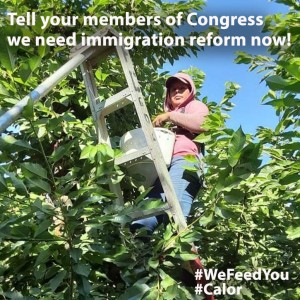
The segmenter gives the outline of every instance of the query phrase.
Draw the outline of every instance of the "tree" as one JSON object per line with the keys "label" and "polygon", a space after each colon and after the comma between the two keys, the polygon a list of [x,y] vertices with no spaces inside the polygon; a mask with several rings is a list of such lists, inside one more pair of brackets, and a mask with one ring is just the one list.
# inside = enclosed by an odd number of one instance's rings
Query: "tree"
{"label": "tree", "polygon": [[[104,145],[97,145],[94,127],[87,103],[85,88],[79,71],[74,71],[46,97],[34,107],[29,103],[14,130],[10,128],[0,138],[0,204],[2,213],[0,217],[1,259],[0,272],[1,284],[0,293],[3,298],[56,299],[194,299],[194,286],[185,287],[178,276],[181,262],[193,259],[196,255],[191,252],[192,241],[198,246],[206,267],[222,270],[230,268],[243,272],[266,268],[282,272],[289,272],[290,280],[233,282],[229,284],[243,286],[241,299],[296,299],[299,295],[299,256],[296,241],[299,237],[299,108],[297,94],[299,90],[299,34],[297,27],[299,16],[299,5],[292,1],[282,1],[292,7],[285,17],[271,16],[266,19],[265,30],[275,35],[292,33],[292,45],[286,48],[269,48],[276,59],[239,53],[236,63],[250,63],[251,70],[259,67],[270,72],[263,78],[271,89],[263,102],[273,106],[281,120],[275,129],[259,128],[255,136],[245,134],[241,128],[235,131],[226,127],[227,111],[233,108],[231,100],[239,88],[236,83],[227,83],[224,97],[219,104],[203,99],[209,105],[211,113],[205,125],[210,130],[197,138],[206,143],[207,187],[200,195],[195,204],[195,213],[186,232],[177,234],[172,223],[165,228],[159,228],[150,248],[134,238],[125,225],[130,221],[127,215],[132,209],[131,204],[144,205],[143,194],[126,190],[127,202],[123,210],[113,204],[114,196],[108,189],[108,177],[121,181],[122,173],[113,163],[117,152]],[[157,1],[116,1],[113,5],[107,1],[24,1],[6,0],[1,3],[2,20],[0,29],[3,46],[0,50],[0,60],[3,66],[0,73],[1,114],[27,94],[68,59],[69,49],[62,47],[9,47],[5,41],[8,35],[34,36],[39,35],[67,36],[75,32],[92,32],[93,28],[84,28],[80,23],[75,28],[50,26],[42,30],[40,24],[33,26],[9,26],[5,13],[10,10],[22,14],[33,11],[45,15],[123,15],[128,12],[135,16],[144,15],[165,17],[183,11],[185,15],[192,9],[202,10],[203,1],[170,4]],[[200,49],[187,47],[151,48],[136,47],[131,53],[150,114],[156,114],[160,108],[165,74],[158,74],[158,70],[166,62],[170,62]],[[113,56],[94,70],[102,100],[124,87],[124,82],[117,60]],[[166,35],[174,35],[174,29],[162,23],[160,28],[148,27],[125,28],[121,26],[116,29],[128,34],[150,35],[159,30]],[[119,123],[121,115],[115,114],[108,120],[116,142],[121,134]],[[205,75],[196,69],[189,69],[200,89]],[[133,117],[131,122],[121,130],[128,130],[137,125]],[[262,154],[269,156],[269,162],[262,164]],[[131,108],[126,108],[121,114],[132,114]],[[124,190],[130,182],[124,179],[122,183]],[[233,299],[228,294],[224,299]]]}

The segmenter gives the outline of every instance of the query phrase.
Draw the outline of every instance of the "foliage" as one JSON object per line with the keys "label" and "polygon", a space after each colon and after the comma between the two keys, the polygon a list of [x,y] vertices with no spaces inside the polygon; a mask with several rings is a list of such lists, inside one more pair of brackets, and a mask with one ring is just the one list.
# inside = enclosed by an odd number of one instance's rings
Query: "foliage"
{"label": "foliage", "polygon": [[[21,119],[0,138],[0,203],[1,207],[0,226],[1,257],[0,270],[0,294],[3,299],[195,299],[194,281],[188,286],[179,275],[182,271],[181,263],[196,258],[190,248],[193,241],[199,248],[205,267],[223,270],[230,268],[244,272],[264,268],[289,273],[289,281],[259,281],[231,282],[232,285],[243,285],[242,295],[235,299],[298,299],[300,295],[299,283],[299,189],[299,83],[299,8],[294,0],[281,1],[291,6],[290,12],[284,16],[269,16],[265,23],[265,31],[275,35],[292,33],[292,43],[290,47],[269,49],[274,58],[238,53],[236,63],[250,63],[250,69],[264,72],[263,79],[271,89],[262,102],[273,107],[280,119],[275,129],[259,127],[255,136],[243,132],[242,128],[233,130],[226,127],[227,112],[234,106],[231,100],[240,87],[235,83],[226,83],[225,95],[219,103],[204,98],[211,111],[205,125],[208,131],[196,139],[206,144],[206,188],[201,191],[194,207],[195,213],[189,221],[189,226],[184,232],[176,233],[174,224],[159,228],[149,243],[144,243],[143,231],[132,234],[127,227],[133,207],[156,206],[157,202],[145,203],[143,194],[128,190],[130,182],[113,162],[118,152],[103,144],[97,144],[93,121],[88,108],[85,89],[80,72],[74,71],[37,105],[28,104]],[[4,43],[0,50],[0,60],[3,67],[0,72],[0,86],[1,112],[6,110],[28,93],[68,59],[69,50],[64,48],[30,47],[10,48]],[[170,15],[182,11],[186,14],[192,9],[201,9],[203,1],[180,2],[171,4],[155,1],[92,1],[24,1],[6,0],[1,2],[1,13],[9,10],[23,13],[30,11],[55,15],[112,14],[121,15],[128,11],[136,15]],[[166,62],[171,62],[198,49],[178,47],[173,48],[151,48],[146,54],[143,48],[133,49],[132,55],[149,111],[154,114],[161,109],[165,73],[158,75],[157,70]],[[115,57],[111,57],[94,70],[102,101],[124,87],[124,79]],[[115,146],[120,135],[137,124],[130,107],[107,119]],[[39,26],[9,28],[4,13],[0,25],[1,41],[13,31],[25,35],[48,34],[70,34],[71,28],[48,27],[41,33]],[[115,195],[108,190],[109,179],[121,181],[127,201],[123,209],[114,204]],[[203,83],[203,73],[194,68],[189,70],[199,89]],[[136,28],[136,34],[151,34],[155,29],[150,27],[145,33],[144,28]],[[163,24],[160,30],[173,35],[174,29]],[[124,125],[124,115],[132,121]],[[84,29],[79,26],[71,30],[79,32]],[[227,295],[222,299],[234,299]]]}

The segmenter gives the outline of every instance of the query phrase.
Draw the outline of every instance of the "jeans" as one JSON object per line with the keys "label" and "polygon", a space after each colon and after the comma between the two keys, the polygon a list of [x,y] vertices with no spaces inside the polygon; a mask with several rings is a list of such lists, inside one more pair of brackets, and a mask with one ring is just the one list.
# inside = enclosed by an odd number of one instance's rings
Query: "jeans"
{"label": "jeans", "polygon": [[[197,163],[188,162],[183,156],[173,157],[169,168],[169,172],[172,183],[175,190],[176,195],[180,203],[183,214],[186,219],[188,217],[191,209],[192,203],[201,186],[201,182],[199,174],[200,171],[202,175],[201,169],[197,172],[184,169],[184,167],[200,167],[200,161]],[[158,225],[164,221],[164,215],[160,215],[137,220],[132,222],[131,226],[132,230],[143,227],[145,227],[149,233],[152,233]],[[149,198],[160,198],[164,201],[166,201],[162,186],[158,178],[157,179],[152,190],[151,190],[147,196]]]}

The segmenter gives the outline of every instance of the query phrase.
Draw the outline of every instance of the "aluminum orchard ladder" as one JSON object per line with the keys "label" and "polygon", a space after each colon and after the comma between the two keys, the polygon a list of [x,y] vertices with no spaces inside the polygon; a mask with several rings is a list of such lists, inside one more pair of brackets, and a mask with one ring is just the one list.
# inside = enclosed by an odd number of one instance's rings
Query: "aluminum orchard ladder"
{"label": "aluminum orchard ladder", "polygon": [[[171,214],[179,230],[183,230],[187,225],[179,202],[177,198],[154,131],[137,78],[132,61],[128,52],[124,47],[118,46],[84,46],[80,44],[72,49],[69,61],[62,66],[30,93],[22,99],[8,111],[0,116],[0,133],[2,132],[17,119],[30,99],[34,104],[50,92],[54,86],[75,69],[80,66],[83,76],[92,113],[96,126],[97,134],[99,143],[106,143],[111,146],[109,135],[105,120],[106,116],[129,104],[133,104],[137,113],[146,140],[147,146],[133,153],[116,158],[115,163],[119,166],[141,158],[146,155],[150,154],[157,172],[166,196],[167,202],[163,207],[139,212],[134,212],[130,215],[133,219],[137,219],[157,215],[167,211]],[[120,60],[125,77],[128,86],[120,92],[109,98],[104,101],[99,101],[99,96],[93,71],[93,66],[103,58],[110,54],[116,52]],[[101,38],[107,36],[118,37],[120,33],[109,27],[107,27],[95,33],[92,37]],[[111,181],[110,186],[111,191],[115,193],[118,198],[117,204],[123,205],[123,201],[122,192],[119,184],[113,184]]]}
{"label": "aluminum orchard ladder", "polygon": [[[93,117],[96,125],[98,138],[98,143],[106,143],[111,146],[109,135],[105,120],[106,116],[120,109],[129,104],[133,104],[135,109],[143,132],[145,136],[147,146],[132,153],[123,155],[115,159],[116,165],[122,165],[150,154],[157,172],[167,199],[167,204],[160,208],[137,212],[129,215],[134,219],[137,219],[161,214],[164,212],[170,212],[179,230],[183,230],[187,226],[180,204],[178,200],[159,146],[152,124],[137,78],[129,52],[124,47],[118,46],[110,47],[98,47],[95,53],[87,60],[81,64],[81,68]],[[127,84],[126,88],[114,95],[104,101],[99,102],[99,96],[93,72],[93,65],[104,57],[114,52],[116,52],[120,60]],[[110,28],[105,28],[92,35],[100,38],[106,36],[118,36],[118,32]],[[118,204],[122,205],[123,201],[122,192],[119,184],[110,183],[110,189],[118,196]],[[75,56],[86,51],[92,47],[79,45],[72,49],[71,57]]]}

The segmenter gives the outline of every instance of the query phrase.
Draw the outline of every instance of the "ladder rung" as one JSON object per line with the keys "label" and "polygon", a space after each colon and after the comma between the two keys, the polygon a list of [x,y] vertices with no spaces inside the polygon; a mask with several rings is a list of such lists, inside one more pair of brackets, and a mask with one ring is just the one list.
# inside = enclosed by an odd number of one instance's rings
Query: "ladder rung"
{"label": "ladder rung", "polygon": [[123,90],[104,101],[102,101],[96,105],[96,110],[98,113],[100,110],[102,115],[107,115],[131,103],[132,103],[131,97],[131,93],[129,88],[127,88]]}
{"label": "ladder rung", "polygon": [[148,217],[159,215],[164,213],[168,211],[169,211],[169,206],[170,205],[166,204],[162,206],[157,208],[154,208],[142,211],[137,211],[129,213],[127,215],[134,220],[143,218]]}
{"label": "ladder rung", "polygon": [[139,159],[143,158],[142,157],[150,154],[149,148],[148,147],[144,147],[136,151],[129,154],[124,155],[116,158],[115,160],[115,164],[117,165],[121,165],[129,162],[132,161]]}

